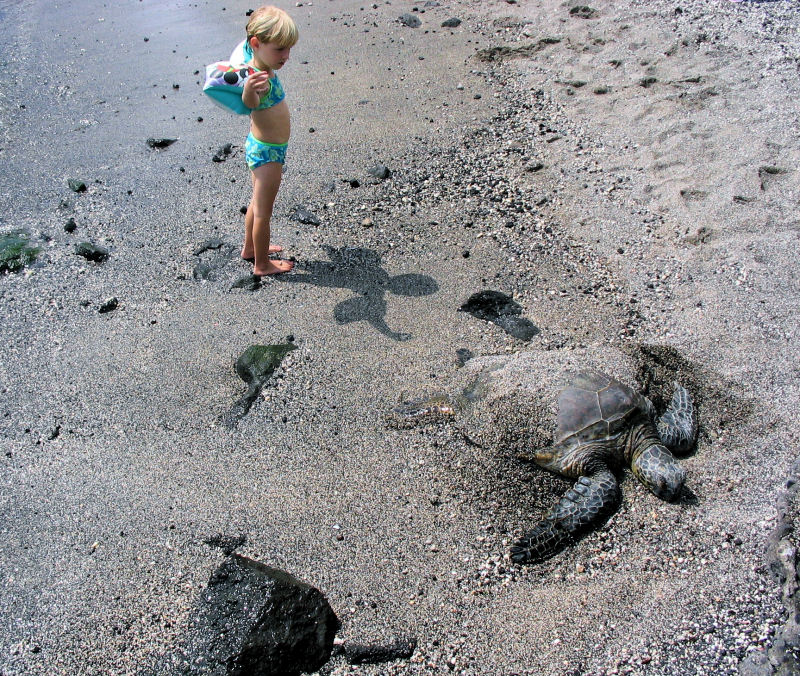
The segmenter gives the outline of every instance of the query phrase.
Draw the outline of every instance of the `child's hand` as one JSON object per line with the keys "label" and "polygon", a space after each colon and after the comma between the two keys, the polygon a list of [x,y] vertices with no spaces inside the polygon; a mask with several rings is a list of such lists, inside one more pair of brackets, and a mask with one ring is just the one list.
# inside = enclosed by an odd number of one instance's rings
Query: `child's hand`
{"label": "child's hand", "polygon": [[272,74],[270,70],[268,70],[255,72],[246,79],[243,89],[243,96],[249,96],[254,93],[259,99],[267,92],[270,86],[269,81]]}

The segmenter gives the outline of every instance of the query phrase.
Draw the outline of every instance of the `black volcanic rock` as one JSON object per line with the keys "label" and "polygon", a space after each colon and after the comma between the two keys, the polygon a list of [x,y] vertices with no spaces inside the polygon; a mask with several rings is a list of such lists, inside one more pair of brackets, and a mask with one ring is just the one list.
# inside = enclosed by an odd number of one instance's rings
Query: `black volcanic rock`
{"label": "black volcanic rock", "polygon": [[326,598],[318,589],[295,578],[286,572],[234,553],[213,573],[201,598],[196,617],[191,624],[187,645],[180,650],[181,673],[221,676],[297,676],[318,671],[329,660],[340,623]]}

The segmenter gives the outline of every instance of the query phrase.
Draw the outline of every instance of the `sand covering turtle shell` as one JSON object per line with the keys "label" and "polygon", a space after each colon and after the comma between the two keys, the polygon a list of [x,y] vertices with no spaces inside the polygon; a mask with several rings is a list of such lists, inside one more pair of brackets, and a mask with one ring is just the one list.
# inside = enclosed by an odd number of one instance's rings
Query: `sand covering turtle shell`
{"label": "sand covering turtle shell", "polygon": [[532,460],[532,452],[553,444],[558,411],[558,396],[575,373],[589,369],[601,371],[638,391],[642,388],[636,381],[637,366],[635,360],[619,350],[603,346],[594,346],[580,349],[537,352],[523,352],[510,356],[486,356],[470,360],[458,374],[452,392],[456,408],[456,423],[464,435],[471,441],[494,452],[519,456]]}

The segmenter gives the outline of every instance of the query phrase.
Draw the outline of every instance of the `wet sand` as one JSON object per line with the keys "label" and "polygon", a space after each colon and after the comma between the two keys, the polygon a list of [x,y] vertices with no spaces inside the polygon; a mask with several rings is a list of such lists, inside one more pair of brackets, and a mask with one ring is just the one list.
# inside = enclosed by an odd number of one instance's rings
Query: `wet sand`
{"label": "wet sand", "polygon": [[[252,268],[236,258],[249,182],[242,151],[248,123],[211,106],[198,85],[204,64],[225,56],[241,37],[248,7],[239,3],[160,3],[126,1],[107,6],[95,1],[47,12],[48,2],[0,3],[6,83],[0,89],[0,232],[23,229],[43,248],[37,266],[0,278],[4,356],[0,370],[3,454],[0,614],[0,670],[4,674],[142,673],[182,640],[199,594],[225,554],[203,542],[217,534],[247,537],[239,553],[288,571],[323,590],[342,621],[342,640],[379,643],[401,633],[419,639],[412,660],[369,667],[330,662],[328,674],[565,674],[570,673],[735,674],[751,653],[768,653],[787,615],[765,551],[776,525],[776,501],[796,459],[798,118],[797,15],[795,3],[638,2],[588,15],[558,2],[361,3],[348,1],[279,4],[296,17],[303,37],[281,75],[293,113],[293,136],[272,232],[298,263],[294,272],[249,291],[230,288]],[[570,484],[510,458],[489,457],[446,425],[402,431],[386,427],[384,413],[403,395],[446,389],[462,347],[477,355],[574,348],[590,344],[617,344],[649,353],[655,366],[681,364],[702,404],[699,446],[685,462],[692,499],[664,504],[624,474],[622,506],[604,527],[547,563],[520,568],[505,559],[509,546]],[[239,426],[228,430],[219,419],[246,390],[232,364],[250,344],[284,343],[289,335],[297,345]],[[540,332],[526,344],[456,308],[482,288],[511,293]],[[109,260],[96,265],[74,255],[74,244],[87,239],[110,250]],[[297,204],[317,215],[319,227],[291,219]],[[366,171],[379,162],[392,169],[392,177],[376,183]],[[423,26],[406,28],[396,18],[416,7]],[[179,139],[163,151],[147,147],[148,137]],[[202,261],[214,270],[207,281],[193,278]],[[87,192],[72,193],[66,179],[84,179]],[[211,159],[227,143],[234,145],[223,163]],[[116,311],[97,311],[110,296],[119,299]],[[463,19],[457,29],[440,27],[450,15]],[[194,255],[210,237],[222,246]]]}

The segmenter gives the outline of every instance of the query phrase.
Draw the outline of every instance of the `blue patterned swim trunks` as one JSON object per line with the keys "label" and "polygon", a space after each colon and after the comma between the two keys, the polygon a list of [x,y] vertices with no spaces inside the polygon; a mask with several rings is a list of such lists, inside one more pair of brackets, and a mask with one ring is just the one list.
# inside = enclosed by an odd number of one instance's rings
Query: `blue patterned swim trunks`
{"label": "blue patterned swim trunks", "polygon": [[247,138],[245,146],[245,158],[250,171],[268,163],[275,163],[284,164],[288,144],[274,144],[261,141],[255,137],[250,133]]}

